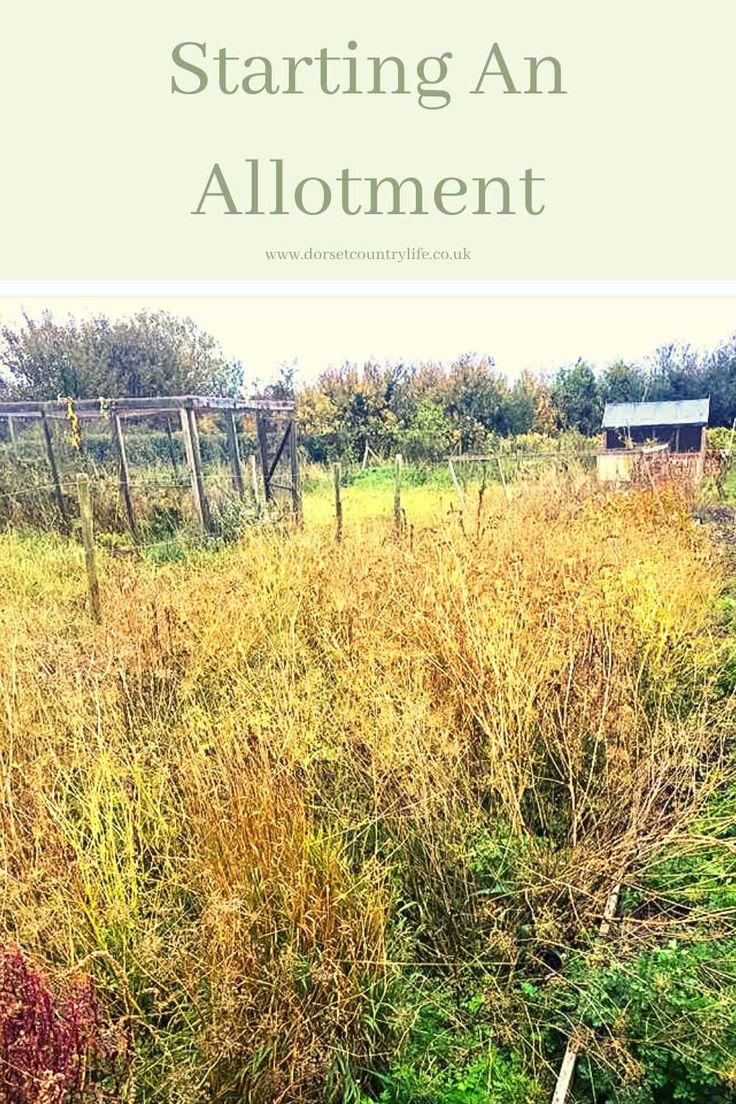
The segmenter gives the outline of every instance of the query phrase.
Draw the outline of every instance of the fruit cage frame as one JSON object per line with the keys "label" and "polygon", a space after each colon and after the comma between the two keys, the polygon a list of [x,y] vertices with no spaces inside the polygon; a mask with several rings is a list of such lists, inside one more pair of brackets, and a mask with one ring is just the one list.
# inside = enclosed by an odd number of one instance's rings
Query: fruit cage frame
{"label": "fruit cage frame", "polygon": [[[130,419],[160,416],[176,416],[180,422],[190,484],[194,517],[201,534],[205,537],[211,530],[211,516],[204,483],[197,416],[206,414],[222,416],[225,422],[227,455],[233,486],[242,499],[245,494],[245,482],[238,435],[238,417],[255,417],[257,459],[252,457],[254,484],[256,464],[260,467],[265,503],[273,502],[277,490],[288,493],[295,519],[301,524],[302,509],[294,401],[187,395],[182,396],[131,397],[74,400],[63,398],[53,401],[17,401],[0,403],[0,418],[7,419],[8,440],[15,441],[15,422],[40,422],[53,491],[63,525],[68,529],[69,521],[50,424],[57,419],[70,423],[72,433],[81,438],[80,427],[85,420],[107,421],[118,470],[119,488],[131,537],[137,541],[138,532],[125,439],[125,425]],[[288,463],[288,482],[276,481],[277,467]]]}

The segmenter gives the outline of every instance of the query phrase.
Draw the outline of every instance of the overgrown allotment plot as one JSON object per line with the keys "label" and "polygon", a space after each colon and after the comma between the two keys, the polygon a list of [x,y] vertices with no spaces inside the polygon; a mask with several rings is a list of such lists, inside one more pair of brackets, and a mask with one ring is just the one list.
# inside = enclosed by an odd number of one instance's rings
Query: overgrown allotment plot
{"label": "overgrown allotment plot", "polygon": [[396,534],[390,515],[346,530],[336,544],[332,524],[278,532],[253,528],[238,544],[162,565],[99,553],[105,621],[98,627],[87,617],[81,550],[63,537],[0,537],[0,651],[4,972],[0,977],[0,1058],[9,1102],[93,1100],[103,1088],[112,1100],[523,1104],[551,1099],[567,1046],[578,1057],[568,1100],[646,1104],[732,1101],[736,1076],[735,814],[730,749],[734,669],[728,564],[674,491],[601,495],[583,476],[543,474],[504,491],[497,485]]}

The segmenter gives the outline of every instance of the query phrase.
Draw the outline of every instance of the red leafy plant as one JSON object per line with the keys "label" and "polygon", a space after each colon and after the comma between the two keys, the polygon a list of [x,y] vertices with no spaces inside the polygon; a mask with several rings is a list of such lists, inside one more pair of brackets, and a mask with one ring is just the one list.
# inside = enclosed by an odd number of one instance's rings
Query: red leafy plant
{"label": "red leafy plant", "polygon": [[0,945],[0,1104],[89,1104],[93,1101],[121,1099],[120,1089],[127,1066],[127,1046],[120,1033],[103,1022],[92,977],[79,978],[68,984],[62,993],[53,993],[42,973],[31,967],[18,947]]}

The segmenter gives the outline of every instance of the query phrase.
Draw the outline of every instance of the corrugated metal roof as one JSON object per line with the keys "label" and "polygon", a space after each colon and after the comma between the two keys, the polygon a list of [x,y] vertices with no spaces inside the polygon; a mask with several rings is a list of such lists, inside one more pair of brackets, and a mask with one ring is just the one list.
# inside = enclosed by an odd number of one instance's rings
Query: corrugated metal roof
{"label": "corrugated metal roof", "polygon": [[617,403],[606,403],[601,428],[608,429],[618,429],[642,426],[667,425],[703,425],[708,423],[710,398],[673,401]]}

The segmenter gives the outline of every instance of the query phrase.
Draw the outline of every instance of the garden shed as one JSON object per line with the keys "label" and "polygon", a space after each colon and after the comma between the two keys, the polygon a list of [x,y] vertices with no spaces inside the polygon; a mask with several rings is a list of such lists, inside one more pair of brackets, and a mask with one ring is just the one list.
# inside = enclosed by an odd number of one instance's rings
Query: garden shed
{"label": "garden shed", "polygon": [[710,398],[648,402],[606,403],[602,421],[602,448],[597,457],[598,478],[602,482],[626,482],[632,479],[636,462],[646,455],[667,455],[669,469],[696,479],[702,478],[706,449],[706,428],[708,423]]}

